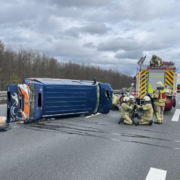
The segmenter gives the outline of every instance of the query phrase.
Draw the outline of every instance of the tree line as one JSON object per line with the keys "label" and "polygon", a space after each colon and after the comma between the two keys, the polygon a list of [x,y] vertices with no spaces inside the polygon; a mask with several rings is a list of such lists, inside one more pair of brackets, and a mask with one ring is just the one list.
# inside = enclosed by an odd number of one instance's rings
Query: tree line
{"label": "tree line", "polygon": [[112,69],[106,70],[101,68],[97,66],[90,65],[86,65],[81,63],[75,63],[71,61],[67,62],[63,62],[59,61],[53,57],[49,57],[48,55],[41,53],[37,51],[20,47],[15,50],[10,46],[6,46],[0,39],[0,91],[6,91],[7,85],[10,84],[18,84],[22,83],[25,78],[37,77],[46,78],[54,78],[69,79],[88,80],[92,80],[94,76],[97,80],[99,82],[109,83],[113,89],[120,89],[124,87],[129,87],[133,81],[132,77],[121,73],[116,69]]}

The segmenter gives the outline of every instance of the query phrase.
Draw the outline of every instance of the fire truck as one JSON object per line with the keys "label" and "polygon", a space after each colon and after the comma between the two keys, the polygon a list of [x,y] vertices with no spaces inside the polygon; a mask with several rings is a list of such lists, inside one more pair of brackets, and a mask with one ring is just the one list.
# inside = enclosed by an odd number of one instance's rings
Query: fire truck
{"label": "fire truck", "polygon": [[142,57],[141,57],[137,64],[138,64],[136,76],[135,75],[134,79],[136,83],[136,90],[135,94],[136,100],[139,104],[142,104],[144,96],[148,94],[152,95],[155,90],[156,90],[158,81],[161,81],[166,89],[166,95],[167,99],[165,105],[165,111],[169,111],[173,108],[171,107],[176,107],[177,89],[177,82],[178,68],[176,67],[174,62],[164,62],[164,61],[157,67],[153,67],[149,65],[145,65],[144,62],[146,58],[146,56]]}

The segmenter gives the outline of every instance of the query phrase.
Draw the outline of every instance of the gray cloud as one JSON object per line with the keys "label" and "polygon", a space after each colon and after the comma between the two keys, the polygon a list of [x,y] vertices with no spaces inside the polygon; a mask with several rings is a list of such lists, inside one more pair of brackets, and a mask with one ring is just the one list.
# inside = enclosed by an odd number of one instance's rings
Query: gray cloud
{"label": "gray cloud", "polygon": [[46,0],[47,2],[51,4],[55,4],[59,6],[72,7],[95,7],[104,6],[110,1],[108,0]]}
{"label": "gray cloud", "polygon": [[70,28],[64,31],[63,34],[66,36],[77,38],[79,37],[80,33],[80,29],[76,27],[71,27],[73,28]]}
{"label": "gray cloud", "polygon": [[105,26],[107,25],[101,24],[91,24],[81,27],[72,27],[68,29],[67,29],[62,33],[66,36],[77,38],[79,38],[80,33],[81,34],[85,34],[87,33],[93,35],[103,35],[107,33],[109,33],[107,32],[111,29]]}
{"label": "gray cloud", "polygon": [[108,40],[108,41],[104,43],[105,42],[100,43],[97,48],[98,51],[108,51],[117,52],[119,50],[135,50],[140,48],[136,41],[133,39],[123,39],[119,37],[119,38]]}
{"label": "gray cloud", "polygon": [[82,28],[81,27],[82,32],[88,33],[93,35],[98,34],[105,34],[111,29],[105,26],[107,25],[101,24],[91,24],[86,26]]}
{"label": "gray cloud", "polygon": [[83,47],[90,48],[96,48],[96,46],[92,43],[94,42],[88,42],[90,43],[85,43],[84,42]]}
{"label": "gray cloud", "polygon": [[143,56],[143,51],[139,50],[135,50],[137,51],[130,51],[120,52],[116,53],[115,57],[119,59],[137,59]]}
{"label": "gray cloud", "polygon": [[136,62],[143,54],[147,54],[147,64],[154,52],[165,61],[173,60],[179,66],[180,26],[179,20],[180,16],[179,11],[180,1],[172,0],[167,1],[161,0],[156,1],[152,0],[120,0],[67,0],[46,0],[42,1],[36,0],[29,1],[21,0],[7,0],[0,2],[0,30],[1,28],[0,38],[7,44],[17,47],[20,45],[24,47],[28,47],[58,58],[60,61],[69,60],[101,66],[106,69],[111,68],[118,68],[119,71],[132,73],[133,76],[136,68]]}

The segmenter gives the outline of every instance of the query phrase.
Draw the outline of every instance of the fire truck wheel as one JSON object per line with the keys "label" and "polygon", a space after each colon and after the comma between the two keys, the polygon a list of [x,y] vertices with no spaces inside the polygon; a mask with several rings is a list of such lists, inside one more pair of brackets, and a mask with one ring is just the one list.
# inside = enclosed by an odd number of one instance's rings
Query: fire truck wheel
{"label": "fire truck wheel", "polygon": [[176,99],[173,99],[173,107],[176,107]]}

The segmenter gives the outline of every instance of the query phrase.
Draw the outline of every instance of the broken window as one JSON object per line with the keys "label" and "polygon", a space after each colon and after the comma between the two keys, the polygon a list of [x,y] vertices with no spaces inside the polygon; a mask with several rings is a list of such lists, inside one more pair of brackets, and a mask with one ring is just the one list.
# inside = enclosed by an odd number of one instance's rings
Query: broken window
{"label": "broken window", "polygon": [[111,98],[110,94],[108,90],[106,90],[106,95],[109,101]]}

